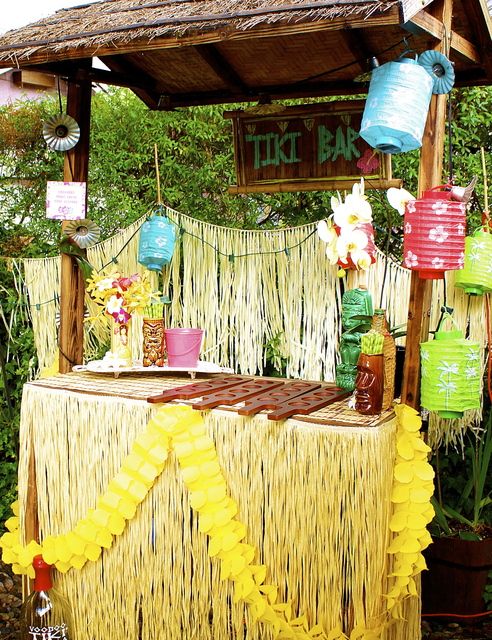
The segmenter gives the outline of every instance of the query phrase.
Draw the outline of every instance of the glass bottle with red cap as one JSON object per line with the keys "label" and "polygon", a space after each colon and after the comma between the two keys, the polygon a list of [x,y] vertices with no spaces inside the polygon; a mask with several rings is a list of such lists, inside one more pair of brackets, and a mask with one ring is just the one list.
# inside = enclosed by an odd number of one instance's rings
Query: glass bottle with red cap
{"label": "glass bottle with red cap", "polygon": [[51,575],[51,566],[44,561],[40,554],[33,559],[33,565],[35,576],[33,590],[23,604],[21,615],[21,640],[68,640],[73,639],[73,628],[71,607],[67,599],[53,587]]}

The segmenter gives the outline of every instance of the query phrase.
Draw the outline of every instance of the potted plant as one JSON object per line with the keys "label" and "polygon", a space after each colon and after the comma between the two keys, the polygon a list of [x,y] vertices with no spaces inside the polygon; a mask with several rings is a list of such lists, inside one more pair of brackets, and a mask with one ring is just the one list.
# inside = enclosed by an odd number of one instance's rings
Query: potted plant
{"label": "potted plant", "polygon": [[484,593],[487,585],[488,575],[492,567],[492,411],[489,406],[483,424],[484,428],[480,433],[467,436],[468,442],[462,454],[455,452],[447,452],[443,455],[438,451],[434,457],[434,466],[436,470],[436,495],[433,499],[435,515],[431,528],[433,543],[425,553],[429,571],[423,573],[423,613],[438,613],[468,616],[485,611]]}

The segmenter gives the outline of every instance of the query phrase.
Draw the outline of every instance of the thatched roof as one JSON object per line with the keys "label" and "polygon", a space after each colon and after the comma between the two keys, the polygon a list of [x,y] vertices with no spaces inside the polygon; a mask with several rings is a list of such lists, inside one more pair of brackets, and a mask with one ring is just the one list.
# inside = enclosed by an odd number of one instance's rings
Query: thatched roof
{"label": "thatched roof", "polygon": [[181,39],[224,30],[228,33],[250,31],[262,25],[291,25],[352,17],[366,18],[377,13],[383,13],[400,3],[396,0],[223,0],[166,0],[158,2],[151,2],[144,0],[104,0],[100,2],[60,10],[50,17],[16,30],[8,32],[2,37],[0,60],[10,59],[13,53],[16,60],[35,59],[40,52],[49,57],[67,54],[72,57],[80,52],[86,57],[90,51],[95,56],[102,48],[119,49],[136,42],[149,44],[157,39],[170,37]]}
{"label": "thatched roof", "polygon": [[[152,108],[167,108],[180,105],[257,99],[262,96],[281,97],[361,92],[361,88],[353,83],[353,77],[366,70],[368,58],[376,54],[382,63],[404,52],[407,37],[412,49],[419,52],[437,45],[443,36],[442,23],[422,6],[436,4],[427,0],[261,0],[104,0],[99,2],[61,10],[50,17],[0,36],[0,66],[38,67],[71,76],[84,66],[83,62],[96,56],[102,59],[112,72],[104,74],[91,69],[92,79],[132,87]],[[459,84],[492,83],[492,67],[489,61],[492,30],[485,0],[454,0],[455,29],[450,40]]]}

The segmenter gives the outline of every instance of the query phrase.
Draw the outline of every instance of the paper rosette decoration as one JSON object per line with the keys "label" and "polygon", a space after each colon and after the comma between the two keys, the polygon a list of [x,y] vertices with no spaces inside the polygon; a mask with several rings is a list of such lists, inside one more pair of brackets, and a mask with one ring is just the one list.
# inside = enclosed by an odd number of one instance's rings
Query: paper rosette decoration
{"label": "paper rosette decoration", "polygon": [[426,50],[419,57],[418,62],[431,76],[433,80],[433,94],[446,94],[452,89],[455,79],[455,74],[453,66],[450,60],[443,54],[436,50]]}
{"label": "paper rosette decoration", "polygon": [[458,328],[447,332],[441,329],[443,322],[452,319],[449,314],[445,314],[434,339],[421,344],[421,406],[431,411],[436,411],[442,418],[460,418],[465,410],[480,408],[481,393],[482,387],[480,344],[464,338],[463,334]]}
{"label": "paper rosette decoration", "polygon": [[100,237],[100,228],[92,221],[88,219],[84,219],[80,220],[73,220],[67,224],[64,230],[65,235],[69,237],[76,245],[83,249],[90,247],[97,243]]}
{"label": "paper rosette decoration", "polygon": [[73,148],[77,143],[80,137],[80,129],[78,124],[74,118],[66,114],[60,114],[52,117],[43,125],[43,136],[48,147],[56,151],[67,151]]}
{"label": "paper rosette decoration", "polygon": [[480,295],[492,291],[492,264],[491,260],[492,252],[492,234],[484,231],[480,229],[470,236],[465,239],[465,256],[463,269],[456,272],[455,281],[455,286],[464,289],[466,293],[474,295]]}
{"label": "paper rosette decoration", "polygon": [[405,209],[404,224],[404,243],[403,248],[404,264],[407,268],[419,271],[419,277],[425,279],[443,279],[445,270],[457,270],[463,267],[464,255],[466,220],[466,205],[461,202],[450,201],[448,192],[432,190],[424,191],[423,198],[407,202]]}

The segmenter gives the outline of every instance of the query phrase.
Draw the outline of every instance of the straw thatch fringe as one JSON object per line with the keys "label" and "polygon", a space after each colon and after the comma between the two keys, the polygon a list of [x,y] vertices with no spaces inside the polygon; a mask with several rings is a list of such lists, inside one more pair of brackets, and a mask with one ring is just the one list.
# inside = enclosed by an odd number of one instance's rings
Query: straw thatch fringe
{"label": "straw thatch fringe", "polygon": [[[239,504],[239,519],[248,526],[247,541],[259,549],[258,563],[267,564],[270,580],[279,586],[279,601],[293,601],[293,617],[299,612],[305,613],[311,626],[318,621],[327,632],[341,623],[349,631],[356,623],[378,624],[385,611],[385,577],[391,570],[387,563],[390,504],[387,499],[392,487],[396,423],[390,422],[377,429],[355,428],[323,428],[293,421],[273,423],[261,417],[245,418],[218,410],[205,415],[207,429],[214,440],[231,496]],[[219,578],[219,564],[208,557],[206,536],[198,531],[198,520],[191,510],[175,459],[172,454],[161,475],[124,532],[97,562],[59,576],[59,585],[75,607],[76,637],[95,640],[123,637],[133,640],[215,640],[223,638],[257,640],[271,638],[270,632],[252,624],[242,605],[232,605],[232,584]],[[28,386],[24,390],[21,441],[35,445],[41,537],[69,531],[104,492],[137,435],[142,432],[156,407],[140,401],[68,393]],[[418,639],[418,598],[406,602],[405,622],[396,623],[384,633],[384,640]],[[27,498],[27,447],[20,453],[19,492],[21,508]]]}
{"label": "straw thatch fringe", "polygon": [[262,25],[308,23],[347,17],[355,15],[365,19],[376,13],[383,13],[400,3],[396,0],[354,1],[336,0],[224,0],[217,2],[210,0],[191,1],[171,0],[150,3],[145,1],[109,0],[95,5],[86,5],[60,10],[50,17],[3,35],[0,50],[0,60],[15,63],[25,60],[38,53],[40,49],[54,53],[84,50],[85,55],[97,55],[97,49],[104,46],[124,45],[137,40],[149,43],[158,38],[176,38],[216,32],[225,29],[231,32],[235,30],[243,32],[252,30]]}
{"label": "straw thatch fringe", "polygon": [[[271,231],[248,231],[221,227],[203,222],[169,209],[168,216],[182,231],[171,264],[163,270],[162,289],[171,299],[166,318],[168,326],[199,326],[205,330],[203,358],[246,374],[263,373],[265,363],[265,345],[269,345],[275,363],[287,362],[287,376],[297,378],[334,380],[341,326],[340,321],[341,296],[344,284],[336,275],[337,267],[329,264],[324,253],[324,245],[317,237],[314,224]],[[55,316],[58,306],[55,301],[59,277],[59,259],[25,260],[27,286],[34,317],[37,350],[41,368],[50,366],[57,355]],[[387,305],[390,325],[405,323],[410,272],[390,260],[385,269],[385,257],[379,252],[377,263],[368,271],[367,284],[377,306],[383,289],[383,303]],[[123,273],[143,272],[143,267],[137,263],[138,230],[145,218],[143,217],[118,234],[88,250],[88,259],[98,270],[117,256],[117,268]],[[86,360],[92,360],[109,341],[107,323],[100,320],[87,323],[85,348]],[[139,319],[135,318],[132,334],[134,358],[138,358],[141,352]],[[362,275],[350,273],[346,287],[356,286]],[[98,311],[88,299],[91,317]],[[156,288],[160,286],[153,274]],[[41,304],[50,299],[52,304]]]}

